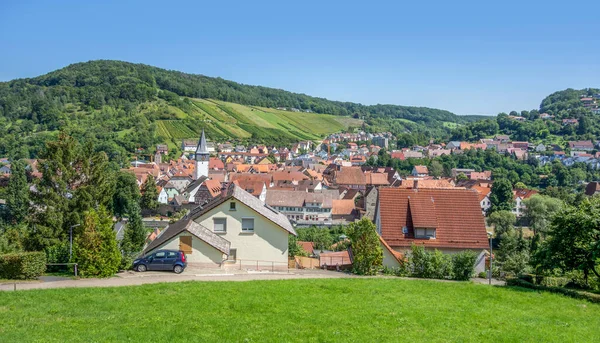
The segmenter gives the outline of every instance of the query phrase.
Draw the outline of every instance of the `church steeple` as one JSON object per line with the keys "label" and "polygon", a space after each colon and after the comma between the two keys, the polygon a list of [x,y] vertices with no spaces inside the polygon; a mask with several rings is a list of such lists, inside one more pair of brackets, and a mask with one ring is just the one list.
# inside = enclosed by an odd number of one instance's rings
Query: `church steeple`
{"label": "church steeple", "polygon": [[204,128],[202,131],[201,137],[198,143],[196,151],[197,155],[199,153],[208,153],[208,150],[205,135]]}
{"label": "church steeple", "polygon": [[198,179],[202,177],[208,177],[210,155],[208,149],[204,129],[203,129],[195,154],[196,166],[195,175],[195,179]]}

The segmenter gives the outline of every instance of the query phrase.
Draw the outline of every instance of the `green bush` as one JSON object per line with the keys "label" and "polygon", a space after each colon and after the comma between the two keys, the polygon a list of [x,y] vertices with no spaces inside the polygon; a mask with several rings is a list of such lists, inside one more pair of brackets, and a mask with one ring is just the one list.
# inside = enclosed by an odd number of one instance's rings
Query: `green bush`
{"label": "green bush", "polygon": [[46,254],[43,252],[24,252],[22,253],[17,253],[2,255],[0,255],[0,278],[5,279],[35,279],[44,273],[46,269]]}
{"label": "green bush", "polygon": [[466,250],[453,255],[452,256],[452,271],[454,279],[459,280],[465,281],[470,279],[474,272],[474,266],[477,259],[477,256],[475,252],[468,250]]}
{"label": "green bush", "polygon": [[430,253],[431,256],[430,261],[431,263],[430,276],[428,277],[438,279],[452,278],[454,268],[453,265],[453,260],[451,256],[442,252],[436,249],[433,253]]}
{"label": "green bush", "polygon": [[410,255],[409,253],[409,265],[410,275],[415,277],[443,279],[452,277],[453,269],[452,260],[450,256],[437,250],[433,252],[426,251],[423,246],[412,245],[412,250]]}
{"label": "green bush", "polygon": [[480,278],[488,278],[488,275],[486,271],[483,271],[479,273],[478,276]]}

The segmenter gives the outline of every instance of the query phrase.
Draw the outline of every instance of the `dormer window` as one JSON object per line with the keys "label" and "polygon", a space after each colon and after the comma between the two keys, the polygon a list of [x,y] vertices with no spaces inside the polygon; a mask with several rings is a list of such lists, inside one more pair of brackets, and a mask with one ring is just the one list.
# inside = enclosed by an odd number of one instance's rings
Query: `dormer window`
{"label": "dormer window", "polygon": [[434,228],[415,228],[415,238],[426,239],[435,239],[436,237],[436,229]]}
{"label": "dormer window", "polygon": [[234,202],[230,202],[230,211],[236,211],[236,203]]}

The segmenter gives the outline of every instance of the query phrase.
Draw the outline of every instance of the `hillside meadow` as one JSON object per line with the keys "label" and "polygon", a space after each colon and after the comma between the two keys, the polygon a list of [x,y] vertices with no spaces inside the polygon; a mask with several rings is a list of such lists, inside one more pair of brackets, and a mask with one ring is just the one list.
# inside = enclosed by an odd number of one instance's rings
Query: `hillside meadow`
{"label": "hillside meadow", "polygon": [[141,341],[164,342],[188,341],[207,342],[396,342],[400,341],[473,342],[493,341],[528,342],[591,342],[600,340],[600,306],[566,297],[516,288],[492,287],[467,283],[375,278],[330,279],[233,282],[186,282],[114,288],[61,289],[7,292],[0,293],[0,342],[90,342]]}

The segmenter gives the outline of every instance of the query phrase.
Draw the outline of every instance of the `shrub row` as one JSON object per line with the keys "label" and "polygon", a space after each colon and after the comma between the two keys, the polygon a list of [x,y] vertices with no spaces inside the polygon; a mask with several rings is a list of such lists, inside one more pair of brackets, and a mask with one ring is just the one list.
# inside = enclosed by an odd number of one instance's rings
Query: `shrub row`
{"label": "shrub row", "polygon": [[465,281],[470,279],[474,272],[474,265],[477,259],[477,255],[471,251],[465,251],[454,254],[445,254],[440,251],[436,250],[432,252],[425,250],[423,246],[416,246],[414,245],[410,254],[407,255],[406,259],[399,269],[395,269],[383,268],[384,274],[393,274],[399,276],[409,276],[422,278],[443,279],[451,279]]}
{"label": "shrub row", "polygon": [[5,279],[35,279],[44,273],[46,269],[46,254],[43,252],[24,252],[22,253],[17,253],[2,255],[0,255],[0,278]]}
{"label": "shrub row", "polygon": [[506,286],[513,286],[527,288],[540,291],[545,291],[560,294],[574,298],[586,300],[595,303],[600,303],[600,295],[586,292],[573,290],[560,287],[552,287],[541,285],[536,285],[530,282],[517,278],[510,278],[506,280]]}

